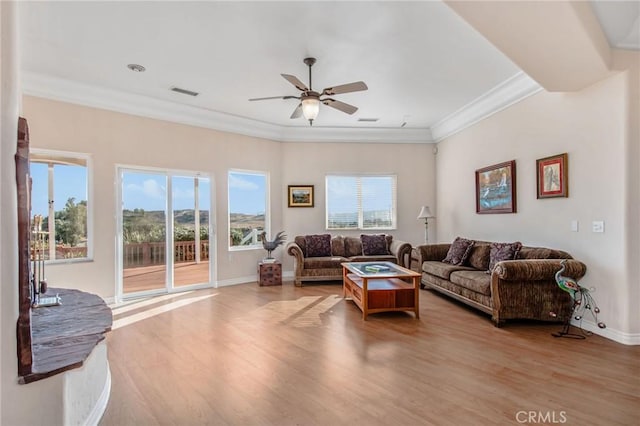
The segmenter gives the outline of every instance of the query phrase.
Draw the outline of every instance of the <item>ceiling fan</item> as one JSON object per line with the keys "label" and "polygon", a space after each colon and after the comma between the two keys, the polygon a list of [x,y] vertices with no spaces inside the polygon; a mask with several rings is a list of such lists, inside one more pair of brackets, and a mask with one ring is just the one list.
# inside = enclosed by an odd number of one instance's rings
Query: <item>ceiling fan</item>
{"label": "ceiling fan", "polygon": [[354,106],[328,97],[322,98],[320,97],[366,90],[369,89],[364,82],[360,81],[342,85],[325,88],[320,93],[312,90],[312,74],[311,69],[317,60],[311,56],[302,61],[309,67],[309,85],[308,87],[295,76],[286,74],[280,75],[302,92],[299,96],[279,96],[248,99],[254,101],[274,99],[299,99],[300,103],[293,112],[290,118],[293,119],[298,118],[302,115],[308,120],[311,126],[318,115],[320,103],[331,107],[351,115],[356,112],[358,108]]}

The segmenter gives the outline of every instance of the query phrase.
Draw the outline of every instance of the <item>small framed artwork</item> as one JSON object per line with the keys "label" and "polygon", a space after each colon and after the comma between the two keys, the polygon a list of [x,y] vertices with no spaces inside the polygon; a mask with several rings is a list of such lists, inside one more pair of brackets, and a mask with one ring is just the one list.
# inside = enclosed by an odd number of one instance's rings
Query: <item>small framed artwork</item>
{"label": "small framed artwork", "polygon": [[475,174],[476,190],[476,213],[481,214],[516,213],[516,167],[515,160],[506,162],[497,164],[476,170]]}
{"label": "small framed artwork", "polygon": [[536,160],[537,182],[537,199],[543,198],[568,197],[568,154],[564,153]]}
{"label": "small framed artwork", "polygon": [[314,185],[288,185],[288,207],[314,207]]}

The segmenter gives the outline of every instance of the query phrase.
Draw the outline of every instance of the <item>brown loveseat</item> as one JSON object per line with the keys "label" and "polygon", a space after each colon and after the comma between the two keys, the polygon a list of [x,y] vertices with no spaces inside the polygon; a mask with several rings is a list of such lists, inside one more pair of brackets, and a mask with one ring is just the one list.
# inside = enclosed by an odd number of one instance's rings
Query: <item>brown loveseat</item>
{"label": "brown loveseat", "polygon": [[[303,281],[317,281],[342,280],[342,262],[383,261],[390,261],[405,267],[405,261],[410,258],[411,248],[410,244],[402,241],[394,240],[392,236],[387,234],[371,235],[361,235],[360,237],[324,234],[316,235],[296,236],[293,242],[287,245],[287,253],[294,257],[294,281],[296,286],[302,286]],[[379,243],[382,238],[382,245],[375,246],[371,241],[375,241]],[[366,244],[363,250],[363,240]]]}
{"label": "brown loveseat", "polygon": [[496,326],[500,326],[507,319],[530,319],[546,321],[560,321],[571,315],[571,302],[569,294],[559,288],[555,280],[555,274],[560,268],[560,259],[568,259],[564,275],[579,280],[586,274],[586,264],[573,259],[569,253],[554,249],[523,246],[516,255],[515,260],[498,261],[490,274],[488,272],[492,242],[475,241],[462,265],[454,265],[443,262],[449,251],[451,244],[420,245],[412,250],[412,269],[422,273],[421,287],[431,289],[442,293],[491,315]]}

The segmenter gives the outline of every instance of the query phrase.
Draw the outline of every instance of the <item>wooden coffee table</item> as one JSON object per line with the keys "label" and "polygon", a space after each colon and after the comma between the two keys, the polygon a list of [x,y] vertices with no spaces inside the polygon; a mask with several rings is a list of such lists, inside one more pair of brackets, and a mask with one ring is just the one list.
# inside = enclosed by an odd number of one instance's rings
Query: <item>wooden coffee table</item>
{"label": "wooden coffee table", "polygon": [[350,299],[362,310],[364,321],[368,315],[374,313],[392,311],[413,311],[416,319],[419,319],[419,292],[420,274],[402,267],[390,262],[352,262],[343,264],[343,297]]}

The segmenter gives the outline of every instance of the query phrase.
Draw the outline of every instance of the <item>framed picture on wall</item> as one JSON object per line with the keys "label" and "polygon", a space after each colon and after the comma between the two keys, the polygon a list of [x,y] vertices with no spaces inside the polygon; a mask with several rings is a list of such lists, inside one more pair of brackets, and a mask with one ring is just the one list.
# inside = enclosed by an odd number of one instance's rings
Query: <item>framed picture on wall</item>
{"label": "framed picture on wall", "polygon": [[288,185],[288,207],[314,207],[314,185]]}
{"label": "framed picture on wall", "polygon": [[516,213],[516,173],[515,160],[497,164],[476,170],[475,174],[476,188],[476,213],[481,214],[510,213]]}
{"label": "framed picture on wall", "polygon": [[537,199],[545,198],[568,197],[568,155],[566,153],[556,155],[536,160],[537,184]]}

